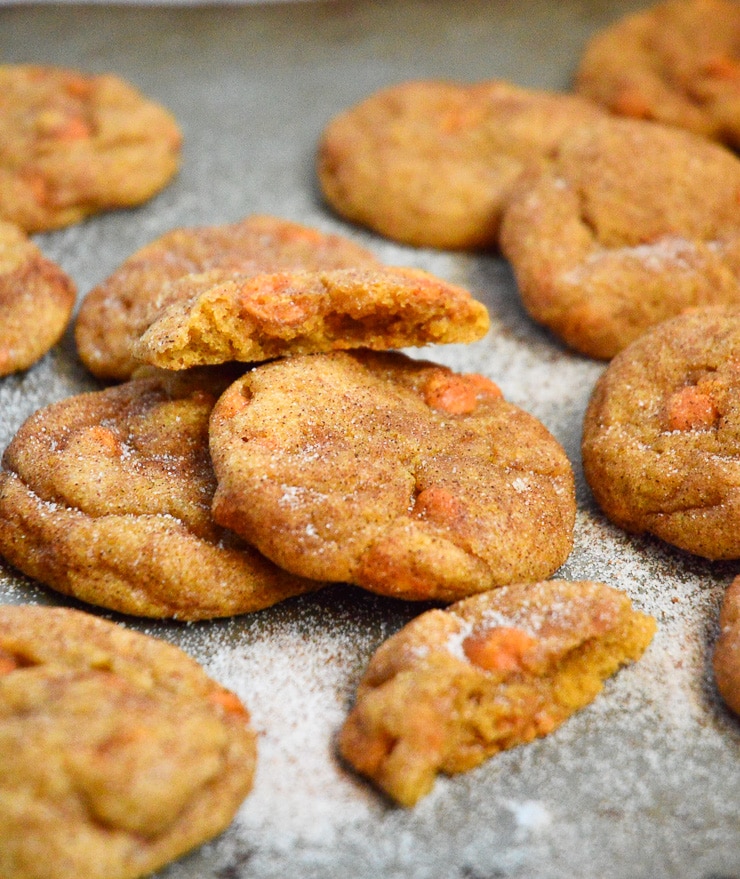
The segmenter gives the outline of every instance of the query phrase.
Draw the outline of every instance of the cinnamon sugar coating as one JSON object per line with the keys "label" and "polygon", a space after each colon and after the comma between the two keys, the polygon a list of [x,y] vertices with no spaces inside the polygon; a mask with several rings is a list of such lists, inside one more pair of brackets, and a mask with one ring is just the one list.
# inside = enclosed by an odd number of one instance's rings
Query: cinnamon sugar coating
{"label": "cinnamon sugar coating", "polygon": [[720,634],[716,644],[713,656],[713,669],[718,690],[726,703],[736,714],[740,714],[740,577],[736,577],[727,589],[723,598],[719,620]]}
{"label": "cinnamon sugar coating", "polygon": [[647,532],[692,553],[711,559],[740,559],[740,309],[705,308],[691,311],[655,327],[614,358],[596,385],[585,415],[582,446],[584,473],[599,505],[611,521],[631,532]]}
{"label": "cinnamon sugar coating", "polygon": [[575,350],[592,357],[608,359],[655,324],[694,306],[737,303],[740,297],[740,159],[721,146],[679,129],[637,120],[605,118],[570,133],[561,141],[549,172],[526,180],[509,202],[502,225],[501,249],[512,265],[524,305],[534,319],[543,324]]}
{"label": "cinnamon sugar coating", "polygon": [[343,757],[399,804],[411,807],[431,790],[438,773],[453,774],[468,771],[496,753],[550,733],[600,693],[605,680],[621,666],[640,658],[654,634],[655,620],[633,609],[626,594],[600,583],[555,581],[505,586],[420,615],[381,645],[370,661],[357,690],[356,702],[342,729],[338,746]]}
{"label": "cinnamon sugar coating", "polygon": [[255,362],[283,356],[361,347],[384,350],[437,343],[472,342],[484,336],[489,326],[488,311],[464,289],[416,269],[348,268],[329,271],[282,272],[245,278],[216,272],[188,276],[175,283],[178,288],[175,303],[162,311],[132,350],[136,358],[162,368],[175,369],[234,361]]}
{"label": "cinnamon sugar coating", "polygon": [[740,149],[740,5],[734,0],[667,0],[617,21],[592,37],[585,49],[575,79],[575,91],[604,105],[614,113],[658,121],[680,127]]}
{"label": "cinnamon sugar coating", "polygon": [[0,127],[4,133],[0,143],[0,218],[12,221],[31,233],[70,225],[102,210],[138,205],[152,197],[170,181],[180,165],[181,132],[172,114],[118,77],[109,74],[91,75],[65,68],[35,65],[1,65],[0,70]]}
{"label": "cinnamon sugar coating", "polygon": [[235,375],[185,374],[176,380],[163,376],[136,379],[113,388],[68,398],[36,412],[21,427],[5,452],[0,479],[0,553],[21,571],[60,592],[93,604],[134,615],[195,620],[255,611],[321,585],[281,571],[251,547],[213,522],[209,506],[216,485],[208,452],[208,419],[217,396]]}
{"label": "cinnamon sugar coating", "polygon": [[470,84],[422,79],[386,87],[334,117],[324,129],[318,148],[317,175],[326,200],[342,216],[394,240],[417,246],[470,250],[496,246],[502,206],[513,184],[527,167],[541,167],[558,141],[572,126],[603,114],[597,104],[575,95],[526,89],[500,80]]}
{"label": "cinnamon sugar coating", "polygon": [[50,350],[60,339],[69,323],[76,298],[76,285],[59,266],[47,259],[16,225],[0,221],[0,377],[28,368]]}
{"label": "cinnamon sugar coating", "polygon": [[371,253],[348,239],[338,235],[325,234],[306,226],[266,215],[252,215],[236,223],[213,226],[174,229],[148,244],[132,255],[104,281],[91,290],[83,300],[75,325],[75,337],[80,357],[87,368],[98,377],[117,380],[129,378],[139,364],[131,353],[134,345],[162,310],[194,292],[187,282],[173,284],[184,276],[213,272],[244,276],[295,270],[324,270],[359,267],[379,267],[379,263]]}
{"label": "cinnamon sugar coating", "polygon": [[211,452],[218,483],[213,509],[215,520],[239,533],[287,571],[323,580],[354,583],[374,592],[407,599],[437,599],[447,601],[521,579],[549,576],[563,563],[571,548],[575,509],[572,469],[563,450],[539,420],[504,400],[497,386],[482,375],[458,375],[444,367],[395,353],[360,351],[293,357],[256,367],[222,394],[212,414],[210,429]]}
{"label": "cinnamon sugar coating", "polygon": [[134,879],[148,874],[223,831],[252,787],[256,756],[256,740],[247,711],[236,696],[213,681],[193,659],[170,644],[69,608],[0,606],[0,875],[7,879]]}

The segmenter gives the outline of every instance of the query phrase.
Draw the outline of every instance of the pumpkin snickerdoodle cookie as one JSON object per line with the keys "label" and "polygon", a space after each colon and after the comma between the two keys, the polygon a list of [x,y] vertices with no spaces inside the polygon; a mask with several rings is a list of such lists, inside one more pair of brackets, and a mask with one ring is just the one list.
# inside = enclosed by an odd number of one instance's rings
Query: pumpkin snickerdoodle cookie
{"label": "pumpkin snickerdoodle cookie", "polygon": [[215,482],[208,451],[208,419],[217,396],[235,376],[195,373],[142,377],[106,390],[73,396],[38,411],[23,424],[5,452],[0,479],[0,553],[15,567],[58,591],[99,606],[139,616],[203,619],[259,610],[294,595],[317,589],[319,584],[283,572],[241,540],[213,523],[210,508]]}
{"label": "pumpkin snickerdoodle cookie", "polygon": [[326,126],[318,146],[317,173],[325,199],[341,216],[398,241],[417,246],[469,250],[497,246],[501,208],[513,184],[527,167],[541,167],[563,134],[575,125],[605,114],[597,104],[575,95],[526,89],[501,80],[469,84],[445,81],[423,80],[406,82],[384,88],[334,117]]}
{"label": "pumpkin snickerdoodle cookie", "polygon": [[740,303],[740,159],[721,146],[682,130],[639,120],[605,118],[571,132],[556,149],[550,170],[523,182],[507,206],[502,225],[501,249],[512,265],[524,305],[534,319],[543,324],[575,350],[592,357],[608,359],[654,325],[692,306]]}
{"label": "pumpkin snickerdoodle cookie", "polygon": [[62,269],[45,257],[17,226],[0,220],[0,376],[26,369],[42,357],[61,337],[70,320],[76,297],[76,286]]}
{"label": "pumpkin snickerdoodle cookie", "polygon": [[681,127],[740,149],[740,4],[734,0],[668,0],[623,18],[599,32],[589,41],[579,65],[575,82],[576,91],[602,104],[617,114],[655,120]]}
{"label": "pumpkin snickerdoodle cookie", "polygon": [[256,759],[256,740],[248,713],[236,695],[215,683],[191,657],[170,644],[66,607],[0,606],[0,874],[5,879],[128,879],[145,876],[226,829],[252,785]]}
{"label": "pumpkin snickerdoodle cookie", "polygon": [[732,309],[711,308],[693,310],[655,327],[615,357],[595,387],[585,416],[582,445],[584,473],[597,501],[609,519],[629,532],[647,532],[689,552],[711,559],[740,559],[740,307]]}
{"label": "pumpkin snickerdoodle cookie", "polygon": [[121,79],[111,74],[93,75],[70,69],[35,65],[0,65],[0,205],[0,218],[16,223],[30,233],[63,227],[103,210],[138,205],[151,197],[169,182],[180,165],[181,130],[170,113]]}
{"label": "pumpkin snickerdoodle cookie", "polygon": [[245,537],[280,566],[306,577],[357,584],[374,592],[401,598],[452,600],[506,583],[549,576],[564,562],[571,549],[575,507],[572,469],[562,448],[539,420],[504,400],[498,387],[482,375],[458,375],[444,367],[393,352],[358,351],[293,357],[256,367],[221,396],[210,419],[210,446],[218,484],[213,507],[215,520]]}
{"label": "pumpkin snickerdoodle cookie", "polygon": [[719,620],[720,632],[713,655],[713,666],[715,678],[719,692],[726,703],[734,712],[740,715],[740,577],[736,577],[727,589],[723,598]]}
{"label": "pumpkin snickerdoodle cookie", "polygon": [[325,270],[360,267],[379,267],[380,263],[371,253],[343,236],[322,233],[312,228],[268,215],[252,215],[236,223],[171,230],[134,253],[105,280],[90,291],[82,302],[75,326],[75,337],[79,354],[86,367],[99,378],[122,380],[130,377],[139,364],[132,354],[133,346],[164,308],[194,293],[186,280],[181,284],[172,283],[185,276],[216,272],[245,276],[295,270]]}
{"label": "pumpkin snickerdoodle cookie", "polygon": [[341,731],[338,748],[345,759],[401,805],[412,806],[431,790],[437,773],[453,774],[470,770],[495,753],[548,734],[600,693],[604,680],[622,666],[641,657],[655,631],[654,619],[634,610],[626,594],[600,583],[555,581],[505,586],[420,615],[380,646],[373,656],[359,685],[356,702]]}

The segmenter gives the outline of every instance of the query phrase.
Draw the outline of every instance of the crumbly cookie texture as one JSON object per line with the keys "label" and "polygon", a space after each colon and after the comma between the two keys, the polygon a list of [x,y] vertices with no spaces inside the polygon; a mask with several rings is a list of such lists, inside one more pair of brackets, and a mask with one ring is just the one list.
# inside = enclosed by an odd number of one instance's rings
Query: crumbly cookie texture
{"label": "crumbly cookie texture", "polygon": [[43,256],[41,252],[17,225],[0,221],[0,376],[23,370],[34,364],[59,341],[70,320],[76,299],[76,286],[69,276],[57,265]]}
{"label": "crumbly cookie texture", "polygon": [[188,275],[223,271],[224,275],[250,276],[262,273],[297,270],[328,270],[340,268],[379,267],[380,263],[371,253],[343,236],[323,233],[310,227],[267,215],[251,215],[236,223],[213,226],[174,229],[148,244],[132,255],[105,280],[90,291],[82,302],[75,326],[75,338],[81,360],[92,373],[101,378],[120,380],[129,378],[139,365],[132,352],[134,345],[162,310],[193,293],[192,287],[172,283]]}
{"label": "crumbly cookie texture", "polygon": [[502,206],[510,190],[525,168],[541,166],[564,133],[576,124],[602,115],[603,110],[593,102],[575,95],[526,89],[501,80],[470,84],[445,81],[425,80],[401,83],[378,91],[330,120],[321,136],[317,156],[317,175],[326,200],[340,215],[387,237],[410,245],[469,250],[496,246]]}
{"label": "crumbly cookie texture", "polygon": [[591,357],[608,359],[655,324],[694,306],[737,303],[740,299],[740,159],[721,146],[679,129],[639,120],[606,118],[572,132],[560,142],[550,172],[526,180],[508,203],[502,226],[502,251],[512,264],[523,302],[530,315],[574,349]]}
{"label": "crumbly cookie texture", "polygon": [[91,75],[71,69],[33,65],[1,65],[0,70],[0,125],[3,135],[0,145],[0,217],[33,232],[54,229],[72,224],[102,210],[138,205],[152,197],[172,179],[180,163],[181,133],[173,115],[126,82],[111,74]]}
{"label": "crumbly cookie texture", "polygon": [[280,570],[250,546],[214,523],[209,509],[216,483],[208,452],[208,421],[215,399],[235,374],[190,373],[136,379],[106,390],[70,397],[38,411],[24,423],[5,451],[0,479],[0,552],[13,566],[56,590],[89,603],[133,615],[196,620],[254,611],[320,586]]}
{"label": "crumbly cookie texture", "polygon": [[715,679],[719,692],[726,703],[736,714],[740,714],[740,576],[735,578],[726,591],[722,603],[719,620],[720,632],[713,655],[713,664]]}
{"label": "crumbly cookie texture", "polygon": [[245,278],[212,273],[190,275],[180,280],[174,304],[163,311],[133,348],[134,357],[158,367],[175,370],[234,361],[255,362],[278,357],[360,347],[383,350],[438,343],[471,342],[483,337],[489,328],[488,310],[467,291],[419,269],[352,268],[327,271],[282,272]]}
{"label": "crumbly cookie texture", "polygon": [[722,142],[736,149],[740,147],[740,5],[734,0],[669,0],[623,18],[595,35],[587,45],[577,71],[574,85],[577,92],[602,104],[614,113],[671,124]]}
{"label": "crumbly cookie texture", "polygon": [[710,559],[740,559],[740,308],[693,310],[656,327],[615,357],[597,383],[585,415],[582,446],[584,473],[597,501],[609,519],[630,532],[647,532],[685,550]]}
{"label": "crumbly cookie texture", "polygon": [[420,615],[379,647],[360,682],[354,706],[341,731],[338,746],[343,757],[400,805],[412,806],[432,789],[436,775],[466,772],[497,752],[546,735],[595,698],[603,689],[603,682],[620,667],[639,658],[652,640],[656,621],[632,608],[628,595],[601,583],[553,581],[502,587]]}
{"label": "crumbly cookie texture", "polygon": [[193,659],[170,644],[69,608],[0,606],[0,874],[5,879],[135,879],[153,871],[224,830],[251,788],[256,760],[256,740],[247,711],[237,696],[210,679]]}
{"label": "crumbly cookie texture", "polygon": [[393,352],[358,351],[293,357],[256,367],[223,394],[213,411],[210,427],[211,453],[218,481],[213,508],[215,520],[239,533],[279,565],[305,577],[357,584],[374,592],[401,598],[452,600],[505,583],[550,576],[566,559],[571,549],[575,510],[573,474],[564,450],[537,419],[503,399],[497,386],[483,375],[459,375],[444,367]]}

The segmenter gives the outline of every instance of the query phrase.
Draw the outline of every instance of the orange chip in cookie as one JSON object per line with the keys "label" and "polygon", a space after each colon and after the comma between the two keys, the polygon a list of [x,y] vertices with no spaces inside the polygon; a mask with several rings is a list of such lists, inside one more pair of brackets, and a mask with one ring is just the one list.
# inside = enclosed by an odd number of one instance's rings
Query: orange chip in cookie
{"label": "orange chip in cookie", "polygon": [[225,830],[252,786],[256,761],[256,740],[248,712],[236,695],[209,678],[198,663],[175,646],[74,609],[7,605],[0,607],[0,657],[7,657],[0,676],[0,874],[6,879],[77,879],[94,876],[110,879],[135,879],[149,874]]}
{"label": "orange chip in cookie", "polygon": [[105,280],[88,293],[82,302],[75,326],[75,337],[80,358],[91,372],[100,378],[127,379],[139,365],[131,352],[134,345],[164,308],[192,295],[195,289],[186,282],[174,283],[185,276],[207,273],[219,273],[219,279],[237,275],[245,276],[295,270],[324,270],[359,267],[379,267],[379,262],[370,252],[342,236],[322,233],[310,227],[269,216],[252,215],[236,223],[217,226],[185,228],[170,231],[133,254]]}
{"label": "orange chip in cookie", "polygon": [[0,70],[0,127],[4,133],[0,145],[0,218],[11,221],[31,233],[66,226],[102,210],[137,205],[149,199],[169,182],[179,167],[181,140],[180,128],[169,112],[114,75],[90,75],[70,69],[33,65],[1,65]]}
{"label": "orange chip in cookie", "polygon": [[37,361],[60,339],[70,320],[76,297],[76,286],[61,268],[46,258],[18,227],[0,220],[0,376],[25,369]]}
{"label": "orange chip in cookie", "polygon": [[665,0],[655,5],[624,17],[593,36],[587,45],[577,71],[575,86],[577,92],[598,102],[617,114],[655,120],[686,129],[740,149],[740,7],[735,0]]}
{"label": "orange chip in cookie", "polygon": [[577,351],[595,358],[609,359],[652,326],[693,306],[735,304],[740,298],[740,159],[719,145],[685,131],[645,121],[607,117],[571,132],[558,146],[549,172],[526,179],[509,201],[502,225],[501,250],[511,262],[524,305],[532,317]]}
{"label": "orange chip in cookie", "polygon": [[210,509],[215,482],[208,451],[208,419],[217,396],[235,374],[191,373],[179,373],[177,379],[164,376],[138,378],[115,387],[62,400],[34,413],[22,426],[5,452],[0,479],[0,553],[15,567],[56,590],[89,603],[133,615],[185,619],[205,619],[259,610],[292,596],[314,590],[321,585],[281,571],[258,552],[213,522]]}
{"label": "orange chip in cookie", "polygon": [[495,753],[548,734],[599,694],[605,680],[623,665],[640,658],[654,634],[655,620],[633,609],[626,594],[600,583],[555,580],[524,585],[511,585],[470,597],[445,608],[425,612],[383,643],[371,659],[358,689],[355,704],[340,733],[339,746],[343,758],[401,805],[412,806],[430,792],[438,773],[453,774],[470,770]]}
{"label": "orange chip in cookie", "polygon": [[496,246],[502,207],[513,185],[526,168],[541,166],[564,133],[574,125],[603,114],[597,105],[579,96],[526,89],[500,80],[472,84],[427,80],[402,83],[382,89],[333,118],[322,133],[317,156],[317,173],[325,199],[342,216],[389,238],[413,245],[453,249],[475,249]]}
{"label": "orange chip in cookie", "polygon": [[[435,599],[447,601],[517,580],[550,576],[570,553],[575,512],[573,472],[562,448],[539,420],[504,400],[496,386],[484,377],[456,376],[449,369],[397,353],[360,351],[291,357],[254,368],[222,395],[212,413],[210,429],[211,452],[218,483],[213,509],[216,520],[237,532],[286,570],[323,580],[354,583],[377,593],[414,600]],[[458,396],[428,399],[428,391],[445,381],[463,386],[465,407],[457,406]]]}

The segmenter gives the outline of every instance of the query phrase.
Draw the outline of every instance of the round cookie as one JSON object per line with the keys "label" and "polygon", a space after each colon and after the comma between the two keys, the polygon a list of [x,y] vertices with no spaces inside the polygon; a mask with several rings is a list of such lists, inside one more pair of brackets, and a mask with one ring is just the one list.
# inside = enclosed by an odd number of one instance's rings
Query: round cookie
{"label": "round cookie", "polygon": [[685,550],[710,559],[740,559],[740,309],[697,309],[657,326],[614,358],[596,385],[585,415],[582,445],[584,473],[596,499],[608,518],[625,530],[636,533],[647,532]]}
{"label": "round cookie", "polygon": [[539,420],[502,399],[499,389],[484,376],[455,374],[446,368],[397,353],[360,351],[293,357],[259,366],[233,384],[220,398],[211,416],[210,445],[218,485],[213,504],[214,519],[238,532],[287,571],[323,580],[354,583],[374,592],[407,599],[450,601],[506,583],[549,576],[564,562],[571,549],[575,507],[572,469],[563,450]]}
{"label": "round cookie", "polygon": [[578,68],[575,83],[575,91],[602,104],[614,113],[657,121],[681,127],[740,149],[740,5],[734,0],[669,0],[623,18],[595,35],[588,43]]}
{"label": "round cookie", "polygon": [[48,260],[17,226],[0,220],[0,376],[26,369],[42,357],[61,337],[70,320],[76,298],[76,286],[60,267]]}
{"label": "round cookie", "polygon": [[317,156],[317,175],[327,203],[343,217],[400,242],[417,246],[469,250],[496,246],[502,206],[511,188],[526,167],[542,165],[563,134],[574,125],[602,115],[602,109],[580,96],[525,89],[500,80],[471,84],[426,80],[400,83],[381,90],[331,119],[321,136]]}
{"label": "round cookie", "polygon": [[256,759],[256,741],[248,713],[237,697],[209,678],[199,664],[175,646],[66,607],[0,606],[0,874],[5,879],[128,879],[145,876],[226,829],[252,785]]}
{"label": "round cookie", "polygon": [[238,361],[255,362],[283,356],[362,347],[382,350],[439,343],[472,342],[484,336],[489,326],[488,311],[465,290],[418,269],[351,268],[328,271],[279,272],[246,278],[215,272],[187,276],[173,283],[178,289],[174,303],[163,310],[133,348],[133,353],[139,360],[168,370]]}
{"label": "round cookie", "polygon": [[512,265],[524,305],[531,316],[577,351],[595,358],[609,359],[652,326],[692,306],[740,303],[740,159],[724,148],[688,132],[639,120],[605,118],[570,133],[558,147],[550,171],[526,180],[509,202],[502,222],[501,249]]}
{"label": "round cookie", "polygon": [[255,611],[321,585],[283,572],[249,546],[214,523],[209,509],[216,483],[208,452],[208,421],[214,401],[235,375],[188,374],[177,379],[160,376],[136,379],[122,385],[65,399],[36,412],[22,425],[5,452],[0,479],[0,553],[18,569],[62,593],[99,606],[134,615],[195,620]]}
{"label": "round cookie", "polygon": [[115,75],[91,75],[70,69],[33,65],[1,65],[0,70],[0,125],[3,135],[0,145],[0,218],[13,222],[32,233],[66,226],[102,210],[137,205],[149,199],[169,182],[179,167],[181,134],[173,115]]}
{"label": "round cookie", "polygon": [[380,263],[370,252],[342,236],[326,234],[300,224],[265,215],[252,215],[236,223],[216,226],[175,229],[148,244],[132,255],[109,277],[90,291],[83,300],[75,325],[75,338],[80,358],[92,373],[101,378],[119,380],[129,378],[138,365],[132,354],[133,346],[163,308],[174,303],[179,295],[188,296],[193,291],[171,284],[184,276],[215,271],[244,275],[301,269],[314,270],[359,267],[379,267]]}
{"label": "round cookie", "polygon": [[412,806],[431,790],[437,773],[454,774],[470,770],[495,753],[548,734],[600,694],[604,680],[628,662],[639,660],[654,634],[655,620],[632,609],[628,595],[601,583],[554,581],[505,586],[420,615],[381,645],[372,658],[358,688],[356,702],[341,731],[338,744],[343,758],[403,806]]}
{"label": "round cookie", "polygon": [[725,592],[719,618],[720,634],[716,644],[713,656],[713,668],[718,690],[726,703],[735,714],[740,714],[740,577],[736,577]]}

